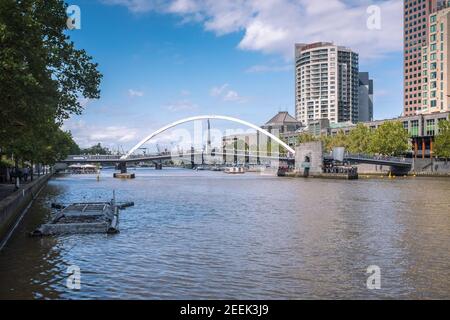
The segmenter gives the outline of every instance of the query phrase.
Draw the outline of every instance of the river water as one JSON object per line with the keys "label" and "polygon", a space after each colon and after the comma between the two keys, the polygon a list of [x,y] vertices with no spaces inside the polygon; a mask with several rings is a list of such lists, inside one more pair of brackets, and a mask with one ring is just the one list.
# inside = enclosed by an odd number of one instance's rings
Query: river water
{"label": "river water", "polygon": [[[0,254],[0,299],[96,299],[306,299],[351,298],[356,299],[409,298],[430,299],[450,297],[450,180],[417,178],[347,181],[283,178],[248,173],[237,177],[216,172],[169,169],[158,171],[151,169],[138,169],[136,180],[117,180],[112,178],[112,171],[103,171],[99,182],[95,176],[65,176],[52,179],[32,206],[10,241]],[[101,201],[110,199],[115,189],[119,201],[135,201],[135,206],[121,211],[119,235],[72,235],[44,238],[29,238],[28,233],[51,217],[51,202]],[[380,268],[381,290],[367,289],[367,268],[373,264]],[[81,273],[81,290],[72,290],[67,287],[68,267],[79,266]]]}

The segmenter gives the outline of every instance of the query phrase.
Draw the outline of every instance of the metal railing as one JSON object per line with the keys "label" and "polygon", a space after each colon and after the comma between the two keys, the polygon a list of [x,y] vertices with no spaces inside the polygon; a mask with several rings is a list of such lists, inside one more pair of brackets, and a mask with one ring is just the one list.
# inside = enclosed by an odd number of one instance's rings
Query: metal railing
{"label": "metal railing", "polygon": [[353,154],[347,153],[346,155],[345,153],[345,158],[350,159],[372,160],[376,161],[385,162],[395,162],[399,163],[412,164],[413,160],[409,158],[401,157],[388,156],[378,155],[358,154]]}

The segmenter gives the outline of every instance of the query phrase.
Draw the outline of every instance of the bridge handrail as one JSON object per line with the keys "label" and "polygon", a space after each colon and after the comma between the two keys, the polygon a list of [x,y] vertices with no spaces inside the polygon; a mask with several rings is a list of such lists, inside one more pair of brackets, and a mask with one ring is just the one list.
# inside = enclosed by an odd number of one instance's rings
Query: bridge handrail
{"label": "bridge handrail", "polygon": [[412,159],[407,158],[403,157],[386,156],[380,155],[357,154],[351,154],[349,153],[344,156],[347,158],[351,158],[369,160],[375,160],[391,162],[408,163],[408,164],[412,163]]}

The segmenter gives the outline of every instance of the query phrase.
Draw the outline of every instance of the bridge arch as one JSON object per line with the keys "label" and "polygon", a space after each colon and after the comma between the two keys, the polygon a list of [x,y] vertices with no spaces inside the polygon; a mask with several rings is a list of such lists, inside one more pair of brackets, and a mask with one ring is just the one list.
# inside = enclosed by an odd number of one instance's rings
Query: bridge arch
{"label": "bridge arch", "polygon": [[235,118],[227,116],[215,115],[204,115],[200,116],[196,116],[183,119],[176,121],[161,128],[143,139],[137,144],[125,155],[120,158],[125,161],[130,155],[151,139],[169,129],[184,123],[191,122],[199,120],[222,120],[229,121],[241,124],[256,130],[259,132],[272,139],[281,145],[287,150],[293,154],[295,154],[295,150],[288,145],[280,139],[269,132],[249,122]]}

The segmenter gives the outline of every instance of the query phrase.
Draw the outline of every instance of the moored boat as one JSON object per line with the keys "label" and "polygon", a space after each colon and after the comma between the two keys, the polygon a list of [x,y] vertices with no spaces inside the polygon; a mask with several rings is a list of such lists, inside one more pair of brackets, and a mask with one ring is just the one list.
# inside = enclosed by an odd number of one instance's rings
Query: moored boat
{"label": "moored boat", "polygon": [[228,174],[244,174],[245,172],[244,168],[240,167],[229,167],[231,168],[226,168],[224,172]]}

